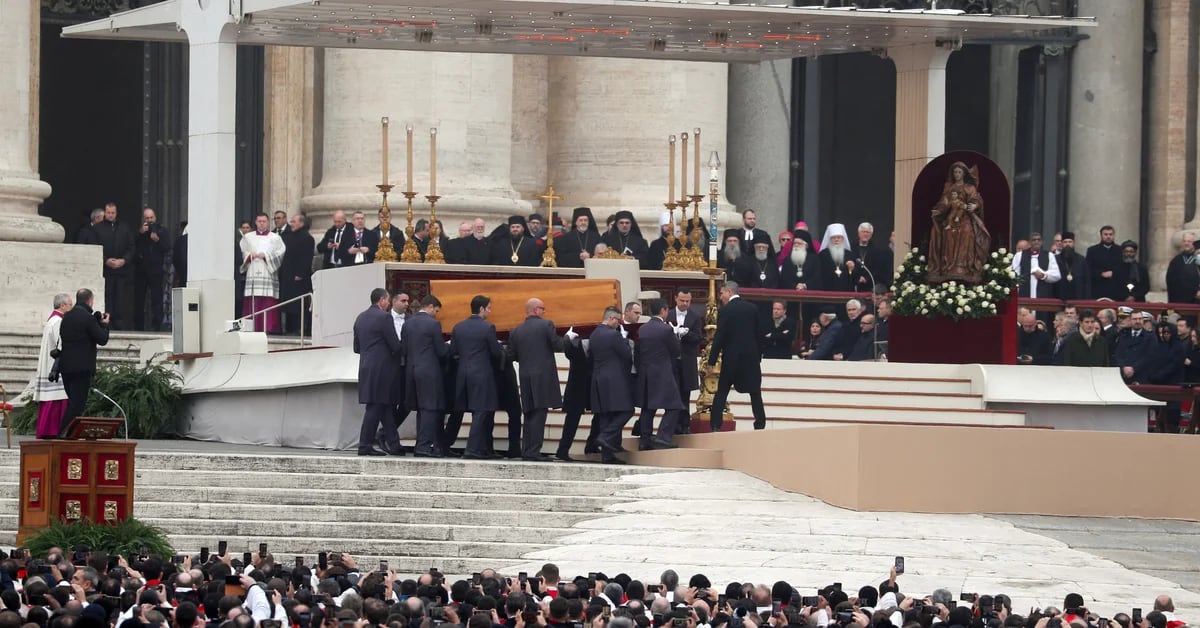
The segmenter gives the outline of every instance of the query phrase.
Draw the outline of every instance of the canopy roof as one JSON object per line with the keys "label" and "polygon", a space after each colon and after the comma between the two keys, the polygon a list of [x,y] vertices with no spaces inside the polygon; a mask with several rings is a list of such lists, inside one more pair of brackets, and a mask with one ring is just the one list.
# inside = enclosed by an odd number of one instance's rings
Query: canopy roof
{"label": "canopy roof", "polygon": [[918,44],[1040,40],[1068,35],[1077,27],[1094,25],[1094,19],[1008,15],[967,14],[956,10],[863,10],[789,6],[781,4],[731,4],[649,0],[239,0],[205,0],[168,0],[63,30],[66,37],[152,41],[187,41],[181,22],[182,2],[228,2],[235,14],[238,44],[517,54],[538,54],[731,62],[747,62],[853,52]]}

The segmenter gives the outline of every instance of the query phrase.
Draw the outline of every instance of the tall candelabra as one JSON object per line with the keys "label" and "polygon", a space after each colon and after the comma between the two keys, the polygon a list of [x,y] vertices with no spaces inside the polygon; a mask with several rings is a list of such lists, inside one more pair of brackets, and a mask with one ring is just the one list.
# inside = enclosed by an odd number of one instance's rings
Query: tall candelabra
{"label": "tall candelabra", "polygon": [[[702,269],[708,278],[708,297],[703,329],[705,344],[701,352],[700,363],[703,365],[708,363],[716,330],[718,310],[716,286],[717,278],[724,274],[724,270],[716,268],[716,254],[710,249],[710,258],[706,266]],[[701,385],[696,404],[696,410],[691,416],[694,426],[703,426],[710,417],[713,401],[719,381],[722,364],[719,357],[710,372],[702,372]],[[710,233],[714,241],[717,223],[717,208],[719,196],[719,173],[720,161],[715,150],[709,162],[710,170],[710,221],[709,225]],[[731,427],[735,424],[727,404],[722,413],[723,425]],[[697,224],[692,233],[699,229]]]}
{"label": "tall candelabra", "polygon": [[415,241],[413,221],[414,216],[413,207],[413,200],[416,196],[416,192],[406,191],[402,193],[406,199],[407,209],[407,225],[405,229],[406,240],[400,258],[401,262],[419,263],[422,261],[421,254]]}
{"label": "tall candelabra", "polygon": [[377,185],[382,194],[382,203],[380,211],[380,241],[373,260],[378,263],[397,261],[397,256],[390,238],[391,226],[391,215],[387,200],[388,194],[394,186],[387,184]]}
{"label": "tall candelabra", "polygon": [[426,195],[425,197],[430,205],[430,213],[429,240],[425,256],[425,263],[436,264],[442,264],[446,263],[440,244],[441,229],[438,224],[436,214],[436,204],[440,196],[436,195]]}

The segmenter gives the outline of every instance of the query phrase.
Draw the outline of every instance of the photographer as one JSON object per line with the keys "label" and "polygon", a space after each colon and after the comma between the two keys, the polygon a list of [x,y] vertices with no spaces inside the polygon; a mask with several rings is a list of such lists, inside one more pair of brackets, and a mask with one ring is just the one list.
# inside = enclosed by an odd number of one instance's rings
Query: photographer
{"label": "photographer", "polygon": [[94,295],[91,290],[84,288],[76,292],[75,307],[63,316],[60,331],[62,349],[59,359],[61,377],[68,399],[68,405],[62,421],[64,427],[68,426],[74,418],[80,415],[84,410],[96,366],[97,347],[108,344],[110,314],[93,312]]}

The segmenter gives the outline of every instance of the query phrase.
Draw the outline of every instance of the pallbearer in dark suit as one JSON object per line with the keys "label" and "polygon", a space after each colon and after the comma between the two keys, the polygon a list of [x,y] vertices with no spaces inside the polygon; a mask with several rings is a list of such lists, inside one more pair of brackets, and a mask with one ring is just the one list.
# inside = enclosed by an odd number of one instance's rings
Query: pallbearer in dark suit
{"label": "pallbearer in dark suit", "polygon": [[494,415],[498,405],[495,371],[502,354],[502,349],[497,339],[495,326],[486,320],[491,310],[489,296],[477,295],[471,301],[471,316],[453,327],[451,338],[451,353],[458,358],[455,408],[460,411],[471,410],[472,422],[464,457],[470,459],[481,459],[494,457],[490,454]]}
{"label": "pallbearer in dark suit", "polygon": [[[563,350],[569,361],[568,376],[563,395],[564,424],[556,454],[557,459],[571,463],[570,450],[578,430],[578,426],[582,415],[590,410],[592,371],[591,361],[586,348],[587,341],[583,340],[571,328],[566,335],[568,341]],[[588,440],[588,445],[593,445],[596,428],[592,427]]]}
{"label": "pallbearer in dark suit", "polygon": [[717,327],[706,365],[706,372],[710,371],[720,356],[722,364],[718,385],[712,404],[710,421],[713,432],[718,431],[723,421],[722,417],[730,388],[735,387],[739,392],[749,394],[751,398],[755,429],[764,429],[766,418],[761,392],[761,357],[759,339],[764,335],[762,323],[756,306],[739,298],[737,283],[727,281],[721,288],[720,297],[724,305],[718,313]]}
{"label": "pallbearer in dark suit", "polygon": [[596,441],[601,450],[603,462],[614,464],[625,463],[615,456],[616,452],[624,451],[620,443],[621,429],[633,415],[634,408],[630,374],[632,363],[632,352],[628,343],[621,333],[621,311],[614,307],[605,309],[602,324],[591,333],[588,348],[592,361],[591,406],[596,415]]}
{"label": "pallbearer in dark suit", "polygon": [[365,228],[365,213],[356,211],[353,215],[353,228],[349,230],[347,234],[349,239],[343,241],[348,243],[346,250],[345,265],[358,265],[372,263],[378,246],[378,240],[373,237],[373,232]]}
{"label": "pallbearer in dark suit", "polygon": [[[680,396],[685,412],[689,409],[691,392],[699,388],[698,366],[698,358],[703,340],[703,321],[700,314],[691,310],[692,296],[690,289],[683,288],[677,291],[675,298],[675,306],[669,312],[665,321],[677,329],[685,329],[679,337],[681,348],[678,375],[678,385]],[[690,425],[686,415],[677,427],[677,433],[688,433]]]}
{"label": "pallbearer in dark suit", "polygon": [[[392,411],[396,398],[394,383],[397,364],[396,356],[401,351],[401,344],[396,335],[390,312],[391,298],[386,289],[378,288],[370,292],[371,306],[357,317],[353,327],[353,351],[359,355],[358,387],[359,402],[366,405],[359,438],[358,456],[377,456],[386,454],[403,455]],[[373,445],[379,425],[383,426],[384,452],[374,449]]]}
{"label": "pallbearer in dark suit", "polygon": [[[678,447],[672,441],[676,428],[684,411],[684,406],[678,393],[677,366],[680,355],[679,334],[683,333],[683,328],[672,327],[665,322],[668,308],[665,302],[660,299],[652,299],[647,302],[647,309],[653,316],[639,328],[634,350],[637,373],[634,395],[636,405],[642,408],[639,420],[640,430],[639,450],[668,449]],[[656,439],[652,438],[654,417],[658,409],[665,410]]]}
{"label": "pallbearer in dark suit", "polygon": [[509,347],[514,359],[519,365],[519,376],[524,428],[522,443],[522,458],[531,461],[550,461],[551,457],[541,454],[548,409],[561,407],[562,399],[554,353],[562,349],[562,339],[556,336],[554,325],[551,321],[543,318],[546,309],[541,299],[531,298],[526,304],[526,320],[511,331],[509,337]]}
{"label": "pallbearer in dark suit", "polygon": [[443,379],[443,366],[450,350],[443,340],[441,324],[435,318],[442,304],[433,294],[421,299],[419,311],[406,319],[403,330],[404,344],[406,391],[405,400],[409,408],[417,411],[417,435],[414,452],[417,457],[441,457],[445,454],[436,445],[444,429],[443,420],[445,405],[445,393]]}
{"label": "pallbearer in dark suit", "polygon": [[90,289],[79,289],[76,294],[75,307],[64,314],[60,327],[61,354],[59,360],[62,382],[68,398],[68,405],[61,422],[64,427],[84,411],[92,378],[96,369],[97,346],[106,345],[109,339],[110,314],[97,315],[93,312],[94,294]]}

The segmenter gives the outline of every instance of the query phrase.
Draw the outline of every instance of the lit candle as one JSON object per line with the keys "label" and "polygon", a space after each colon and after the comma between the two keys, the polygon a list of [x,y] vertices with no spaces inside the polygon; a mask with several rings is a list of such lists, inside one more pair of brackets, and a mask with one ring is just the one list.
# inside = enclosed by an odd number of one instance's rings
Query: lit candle
{"label": "lit candle", "polygon": [[669,189],[668,202],[673,202],[675,198],[675,182],[674,178],[675,158],[675,149],[676,137],[672,134],[669,138]]}
{"label": "lit candle", "polygon": [[406,191],[411,194],[413,191],[413,127],[407,124],[406,129],[407,154],[406,157]]}
{"label": "lit candle", "polygon": [[437,161],[436,156],[437,152],[436,147],[437,131],[436,127],[430,129],[430,196],[437,196],[436,187],[436,169]]}
{"label": "lit candle", "polygon": [[689,136],[687,132],[681,133],[681,186],[680,190],[681,196],[686,196],[687,192],[688,164],[688,142]]}
{"label": "lit candle", "polygon": [[383,117],[381,121],[382,123],[382,183],[387,186],[388,180],[388,141],[389,117]]}
{"label": "lit candle", "polygon": [[694,155],[694,189],[693,196],[699,196],[700,184],[700,136],[701,128],[695,127],[693,133]]}

